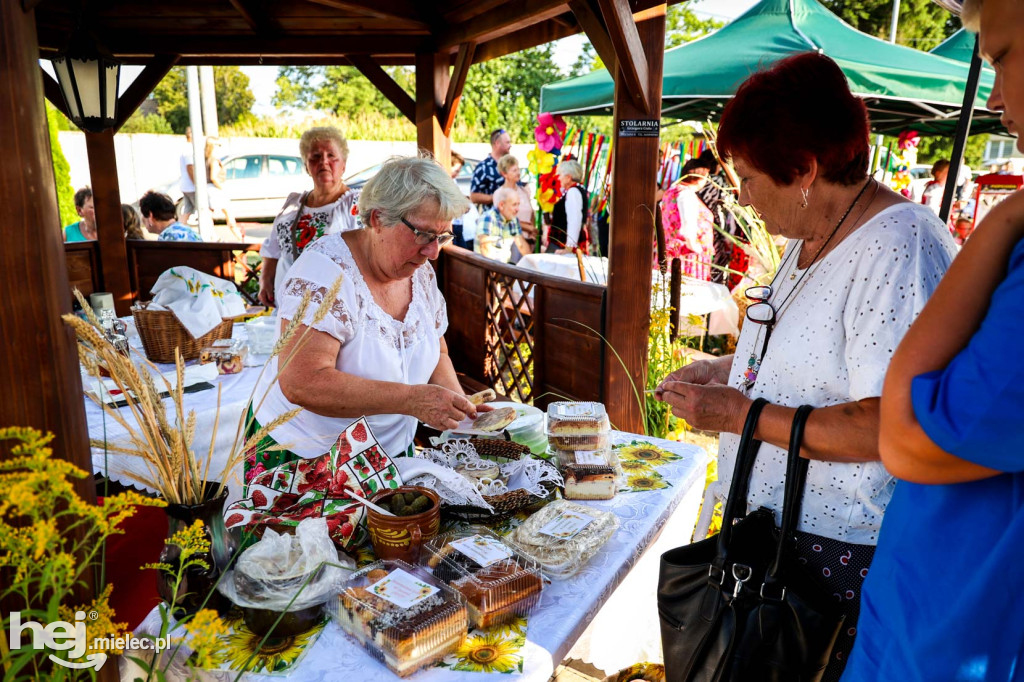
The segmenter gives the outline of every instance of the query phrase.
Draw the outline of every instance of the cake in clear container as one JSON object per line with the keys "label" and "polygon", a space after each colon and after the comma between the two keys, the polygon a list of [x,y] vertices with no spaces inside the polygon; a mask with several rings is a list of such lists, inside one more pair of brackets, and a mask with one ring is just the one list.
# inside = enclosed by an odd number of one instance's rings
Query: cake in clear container
{"label": "cake in clear container", "polygon": [[557,579],[570,577],[579,571],[615,533],[619,524],[617,517],[610,512],[606,512],[568,500],[557,500],[540,509],[507,536],[506,541],[525,556],[537,561],[545,575]]}
{"label": "cake in clear container", "polygon": [[400,677],[404,677],[439,660],[460,646],[468,630],[467,611],[463,598],[459,593],[433,577],[423,567],[414,567],[400,560],[383,560],[369,565],[357,572],[345,583],[339,596],[331,605],[331,615],[344,631],[352,635],[374,656]]}
{"label": "cake in clear container", "polygon": [[[550,452],[559,455],[560,461],[568,457],[569,453],[592,453],[594,457],[603,456],[607,459],[607,454],[610,449],[610,423],[604,405],[597,402],[573,402],[561,401],[552,403],[548,406],[546,431]],[[584,460],[582,454],[567,463],[598,464],[597,460]]]}
{"label": "cake in clear container", "polygon": [[614,467],[602,464],[568,464],[563,468],[564,492],[565,499],[572,500],[608,500],[613,498],[617,491],[619,482],[619,475]]}
{"label": "cake in clear container", "polygon": [[423,562],[435,578],[460,592],[466,598],[470,626],[483,628],[505,623],[529,614],[539,600],[543,585],[539,564],[515,550],[487,528],[474,526],[436,537],[426,546]]}

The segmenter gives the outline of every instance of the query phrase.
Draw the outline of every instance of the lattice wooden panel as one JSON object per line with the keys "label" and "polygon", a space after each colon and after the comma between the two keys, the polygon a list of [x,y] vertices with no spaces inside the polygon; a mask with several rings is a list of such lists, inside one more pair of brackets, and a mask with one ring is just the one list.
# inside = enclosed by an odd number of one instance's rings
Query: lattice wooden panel
{"label": "lattice wooden panel", "polygon": [[262,267],[262,259],[257,252],[247,251],[235,251],[234,255],[235,261],[235,282],[239,291],[250,305],[258,305],[259,280]]}
{"label": "lattice wooden panel", "polygon": [[534,396],[534,301],[535,284],[514,277],[489,271],[486,276],[486,297],[487,313],[485,374],[497,392],[524,403],[531,403]]}

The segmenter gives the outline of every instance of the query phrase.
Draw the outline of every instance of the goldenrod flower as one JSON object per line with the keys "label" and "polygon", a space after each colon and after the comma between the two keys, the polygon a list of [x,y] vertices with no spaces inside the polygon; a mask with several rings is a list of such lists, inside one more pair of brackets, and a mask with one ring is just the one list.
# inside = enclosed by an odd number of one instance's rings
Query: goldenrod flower
{"label": "goldenrod flower", "polygon": [[220,638],[230,635],[229,629],[213,609],[202,609],[186,622],[184,626],[191,638],[188,644],[193,651],[197,668],[211,668],[217,665],[217,656],[221,647]]}

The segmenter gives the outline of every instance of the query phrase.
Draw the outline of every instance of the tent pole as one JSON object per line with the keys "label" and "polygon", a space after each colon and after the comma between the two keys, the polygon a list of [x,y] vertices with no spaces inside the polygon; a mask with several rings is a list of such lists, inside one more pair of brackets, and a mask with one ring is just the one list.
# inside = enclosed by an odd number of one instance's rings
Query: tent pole
{"label": "tent pole", "polygon": [[965,150],[967,137],[969,132],[972,120],[975,100],[978,92],[981,69],[981,60],[977,38],[975,36],[975,43],[960,116],[958,122],[950,163],[939,216],[945,224],[948,220]]}

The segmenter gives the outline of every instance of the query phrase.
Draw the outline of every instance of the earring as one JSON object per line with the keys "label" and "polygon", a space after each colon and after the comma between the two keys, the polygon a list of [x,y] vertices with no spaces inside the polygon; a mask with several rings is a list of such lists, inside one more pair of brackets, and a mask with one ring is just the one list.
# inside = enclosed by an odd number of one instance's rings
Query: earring
{"label": "earring", "polygon": [[801,208],[806,209],[808,205],[809,188],[801,188],[802,196],[803,200],[802,201]]}

